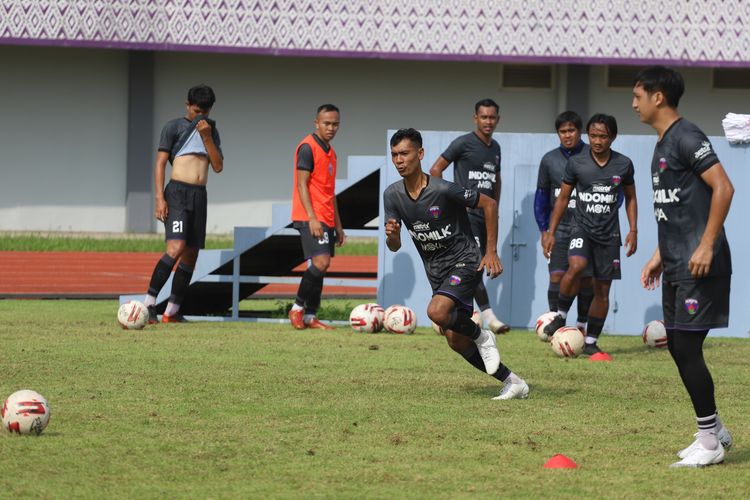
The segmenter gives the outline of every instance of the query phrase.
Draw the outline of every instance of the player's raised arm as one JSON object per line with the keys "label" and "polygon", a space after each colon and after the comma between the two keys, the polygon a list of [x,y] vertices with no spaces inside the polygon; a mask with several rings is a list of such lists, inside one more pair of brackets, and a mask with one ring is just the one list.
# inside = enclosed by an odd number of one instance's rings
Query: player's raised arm
{"label": "player's raised arm", "polygon": [[398,220],[391,218],[387,220],[385,225],[386,243],[387,247],[393,252],[395,252],[399,250],[401,246],[401,241],[400,234],[401,226]]}
{"label": "player's raised arm", "polygon": [[206,119],[197,121],[196,128],[201,136],[212,168],[216,173],[220,173],[223,169],[223,156],[219,148],[214,139],[214,131]]}
{"label": "player's raised arm", "polygon": [[451,164],[441,154],[437,159],[432,166],[429,171],[429,175],[442,178],[442,174],[447,168]]}

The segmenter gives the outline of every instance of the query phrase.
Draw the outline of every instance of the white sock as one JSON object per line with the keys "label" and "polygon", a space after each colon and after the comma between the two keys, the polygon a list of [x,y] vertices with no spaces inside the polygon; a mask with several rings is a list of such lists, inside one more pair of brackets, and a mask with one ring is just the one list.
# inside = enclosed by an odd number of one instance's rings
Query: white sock
{"label": "white sock", "polygon": [[147,294],[143,302],[147,307],[150,306],[155,305],[157,298],[157,297]]}
{"label": "white sock", "polygon": [[717,449],[719,442],[716,429],[712,429],[714,430],[706,431],[702,430],[698,432],[697,438],[702,446],[706,449],[711,450]]}
{"label": "white sock", "polygon": [[295,311],[302,310],[305,308],[302,306],[300,306],[295,303],[294,303],[291,310]]}
{"label": "white sock", "polygon": [[522,379],[515,374],[515,373],[511,371],[509,375],[503,382],[505,384],[510,383],[514,384],[521,383]]}
{"label": "white sock", "polygon": [[588,323],[582,322],[577,322],[576,325],[577,328],[582,329],[585,333],[586,324]]}
{"label": "white sock", "polygon": [[596,337],[590,336],[586,336],[585,339],[585,344],[589,345],[593,344],[597,344],[596,343],[598,339]]}
{"label": "white sock", "polygon": [[315,315],[313,314],[305,314],[304,313],[303,318],[304,323],[308,324],[312,322],[315,317]]}
{"label": "white sock", "polygon": [[180,305],[175,304],[169,301],[164,312],[164,314],[171,317],[172,316],[176,315],[180,308]]}
{"label": "white sock", "polygon": [[484,324],[488,324],[492,321],[497,319],[494,313],[491,308],[488,308],[488,309],[481,311],[481,316],[484,323]]}
{"label": "white sock", "polygon": [[557,312],[563,319],[567,319],[568,311],[564,311],[558,310],[558,312]]}

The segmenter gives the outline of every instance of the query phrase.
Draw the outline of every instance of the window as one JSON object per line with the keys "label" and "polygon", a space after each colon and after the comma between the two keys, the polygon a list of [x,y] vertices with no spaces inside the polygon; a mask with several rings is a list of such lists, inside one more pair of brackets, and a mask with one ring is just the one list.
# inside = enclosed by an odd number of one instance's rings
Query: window
{"label": "window", "polygon": [[750,89],[750,68],[713,68],[712,87],[715,89]]}
{"label": "window", "polygon": [[552,89],[552,66],[548,65],[518,64],[503,64],[501,70],[501,79],[500,88],[539,89]]}

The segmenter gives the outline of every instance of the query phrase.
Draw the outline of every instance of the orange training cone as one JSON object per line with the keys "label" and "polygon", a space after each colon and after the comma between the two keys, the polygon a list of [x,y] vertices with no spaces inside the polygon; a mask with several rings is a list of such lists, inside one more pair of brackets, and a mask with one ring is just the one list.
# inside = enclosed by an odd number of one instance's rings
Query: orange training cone
{"label": "orange training cone", "polygon": [[562,454],[557,454],[552,457],[544,464],[543,468],[577,468],[578,466],[575,461],[566,456]]}
{"label": "orange training cone", "polygon": [[605,352],[600,352],[594,354],[590,356],[589,360],[592,361],[604,361],[608,362],[612,361],[612,356]]}

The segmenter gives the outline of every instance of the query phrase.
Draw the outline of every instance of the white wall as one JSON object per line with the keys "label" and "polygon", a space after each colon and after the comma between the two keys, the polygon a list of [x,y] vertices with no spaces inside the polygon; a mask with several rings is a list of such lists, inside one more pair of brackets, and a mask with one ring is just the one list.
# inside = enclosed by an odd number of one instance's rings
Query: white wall
{"label": "white wall", "polygon": [[125,180],[127,83],[126,52],[115,51],[0,46],[0,60],[3,66],[0,81],[3,115],[0,131],[0,230],[33,230],[122,231],[125,226]]}
{"label": "white wall", "polygon": [[[554,118],[560,106],[557,90],[511,90],[499,88],[500,65],[494,63],[269,57],[234,54],[164,52],[155,55],[155,102],[153,143],[149,146],[155,155],[160,129],[167,120],[183,115],[187,89],[198,82],[213,85],[218,99],[212,115],[218,122],[226,158],[224,173],[209,176],[209,233],[228,233],[237,225],[270,225],[272,203],[290,200],[293,150],[304,135],[311,131],[316,106],[329,101],[342,108],[342,127],[334,143],[340,159],[340,177],[345,177],[347,155],[381,155],[387,129],[411,126],[424,130],[455,131],[472,129],[473,104],[480,98],[491,97],[501,104],[501,121],[498,132],[552,132]],[[0,230],[124,231],[125,225],[125,191],[127,111],[127,52],[113,50],[0,46],[0,60],[3,68],[0,89],[6,111],[0,132],[0,174]],[[681,111],[711,134],[721,134],[720,121],[727,111],[750,112],[739,104],[750,102],[748,91],[710,91],[710,69],[685,68],[687,91]],[[603,66],[590,69],[590,110],[609,112],[618,118],[621,134],[651,134],[630,109],[630,89],[605,89]]]}

